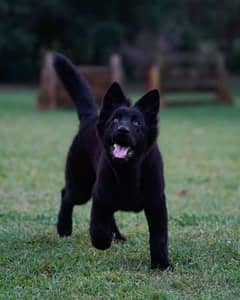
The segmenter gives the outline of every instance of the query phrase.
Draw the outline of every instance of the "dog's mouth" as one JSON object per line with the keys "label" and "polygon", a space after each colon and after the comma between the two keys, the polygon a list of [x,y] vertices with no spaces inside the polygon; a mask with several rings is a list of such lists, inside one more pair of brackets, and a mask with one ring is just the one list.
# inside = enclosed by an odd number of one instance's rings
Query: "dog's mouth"
{"label": "dog's mouth", "polygon": [[129,146],[125,146],[117,144],[113,144],[111,148],[111,153],[113,157],[114,158],[116,159],[127,160],[133,156],[133,149]]}

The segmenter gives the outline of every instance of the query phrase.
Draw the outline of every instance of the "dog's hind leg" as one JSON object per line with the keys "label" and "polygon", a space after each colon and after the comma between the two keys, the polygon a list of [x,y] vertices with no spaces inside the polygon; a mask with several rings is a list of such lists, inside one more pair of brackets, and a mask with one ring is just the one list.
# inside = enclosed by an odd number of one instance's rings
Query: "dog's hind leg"
{"label": "dog's hind leg", "polygon": [[[73,209],[75,205],[77,205],[85,203],[91,198],[91,194],[89,194],[89,196],[85,198],[80,197],[80,195],[67,192],[63,188],[62,193],[62,197],[60,209],[58,216],[57,229],[57,231],[60,237],[72,235],[72,219]],[[81,202],[76,200],[81,199]]]}
{"label": "dog's hind leg", "polygon": [[72,215],[74,206],[83,204],[90,200],[92,192],[92,187],[96,178],[93,176],[88,177],[89,174],[86,174],[86,177],[84,178],[80,175],[78,186],[74,186],[69,184],[62,190],[62,196],[60,209],[58,217],[57,229],[59,236],[68,236],[72,234]]}
{"label": "dog's hind leg", "polygon": [[113,215],[112,220],[112,225],[113,237],[116,242],[124,242],[126,241],[126,237],[123,235],[121,233],[118,228],[117,224],[116,223],[115,217]]}
{"label": "dog's hind leg", "polygon": [[66,189],[62,189],[61,195],[62,195],[60,211],[59,211],[57,227],[58,234],[62,237],[64,236],[68,236],[72,234],[72,216],[74,204],[70,199],[66,193]]}
{"label": "dog's hind leg", "polygon": [[60,210],[58,216],[57,230],[59,235],[59,236],[63,237],[64,236],[68,236],[72,234],[72,219],[73,209],[75,205],[80,205],[86,203],[91,197],[92,186],[89,181],[87,186],[86,181],[81,181],[80,180],[79,185],[84,188],[73,189],[65,188],[62,191],[62,196]]}
{"label": "dog's hind leg", "polygon": [[72,231],[72,217],[73,209],[75,205],[80,205],[86,203],[91,198],[93,185],[95,181],[95,173],[91,164],[88,158],[85,154],[84,150],[78,148],[76,152],[74,153],[70,150],[68,157],[66,168],[66,185],[62,192],[62,196],[60,210],[58,216],[57,230],[60,237],[67,236],[71,235]]}

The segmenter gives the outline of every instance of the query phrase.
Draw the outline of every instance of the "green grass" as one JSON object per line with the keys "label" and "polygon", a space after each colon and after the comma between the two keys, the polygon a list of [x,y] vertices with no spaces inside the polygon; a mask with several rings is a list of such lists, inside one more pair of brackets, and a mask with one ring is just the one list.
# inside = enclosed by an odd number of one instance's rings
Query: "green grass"
{"label": "green grass", "polygon": [[113,244],[111,249],[101,252],[91,246],[88,234],[89,213],[90,205],[76,207],[74,215],[74,232],[72,237],[63,239],[57,237],[55,227],[57,213],[59,206],[60,190],[63,184],[63,172],[66,153],[71,140],[77,129],[77,118],[73,111],[60,111],[38,112],[35,108],[35,91],[6,91],[0,93],[0,299],[240,299],[240,94],[237,84],[233,89],[236,100],[235,106],[212,105],[195,107],[179,107],[166,109],[161,112],[161,125],[159,141],[165,162],[169,214],[170,258],[175,267],[173,272],[150,271],[149,267],[148,234],[147,225],[143,214],[118,213],[117,218],[120,228],[128,238],[128,242],[123,245]]}

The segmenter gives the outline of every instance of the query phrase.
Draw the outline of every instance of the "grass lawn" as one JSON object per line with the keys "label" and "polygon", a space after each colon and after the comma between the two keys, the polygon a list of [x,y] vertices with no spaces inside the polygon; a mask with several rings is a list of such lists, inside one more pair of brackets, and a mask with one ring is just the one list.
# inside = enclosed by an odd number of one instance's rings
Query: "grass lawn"
{"label": "grass lawn", "polygon": [[166,109],[161,112],[161,125],[159,141],[165,162],[165,167],[169,216],[169,248],[171,260],[175,267],[173,272],[150,271],[149,267],[148,230],[144,214],[118,213],[117,220],[122,231],[129,239],[124,245],[113,244],[111,248],[102,252],[91,247],[88,231],[90,205],[76,207],[74,214],[74,232],[72,237],[61,239],[57,237],[55,228],[56,218],[59,207],[60,190],[63,184],[63,172],[66,153],[71,140],[77,129],[77,117],[74,111],[61,111],[39,112],[35,109],[35,91],[0,91],[0,299],[240,299],[240,92],[236,86],[233,90],[236,100],[235,106],[209,105],[194,107],[179,107]]}

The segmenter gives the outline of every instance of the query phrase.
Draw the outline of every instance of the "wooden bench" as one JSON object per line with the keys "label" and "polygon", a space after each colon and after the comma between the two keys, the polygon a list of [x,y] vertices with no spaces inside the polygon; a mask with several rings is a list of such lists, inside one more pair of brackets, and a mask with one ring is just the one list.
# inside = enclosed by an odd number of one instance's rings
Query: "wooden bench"
{"label": "wooden bench", "polygon": [[[38,93],[37,105],[38,109],[43,110],[61,108],[69,108],[73,107],[73,103],[58,77],[53,67],[53,54],[49,51],[44,57],[40,79],[39,94]],[[100,106],[104,95],[111,84],[114,81],[122,82],[122,76],[121,61],[119,55],[114,55],[110,57],[110,62],[109,66],[77,66],[79,70],[83,76],[89,83],[95,97],[98,105]]]}
{"label": "wooden bench", "polygon": [[[203,103],[204,94],[209,93],[213,94],[215,98],[210,98],[207,102],[220,102],[230,104],[234,101],[226,85],[226,72],[223,57],[218,53],[174,53],[158,58],[156,63],[150,68],[148,76],[148,88],[158,88],[162,95],[162,105],[191,104],[198,104]],[[176,93],[179,97],[179,94],[183,93],[183,97],[187,97],[187,92],[192,94],[197,93],[197,97],[203,97],[198,99],[187,100],[183,98],[177,100],[173,98]]]}

